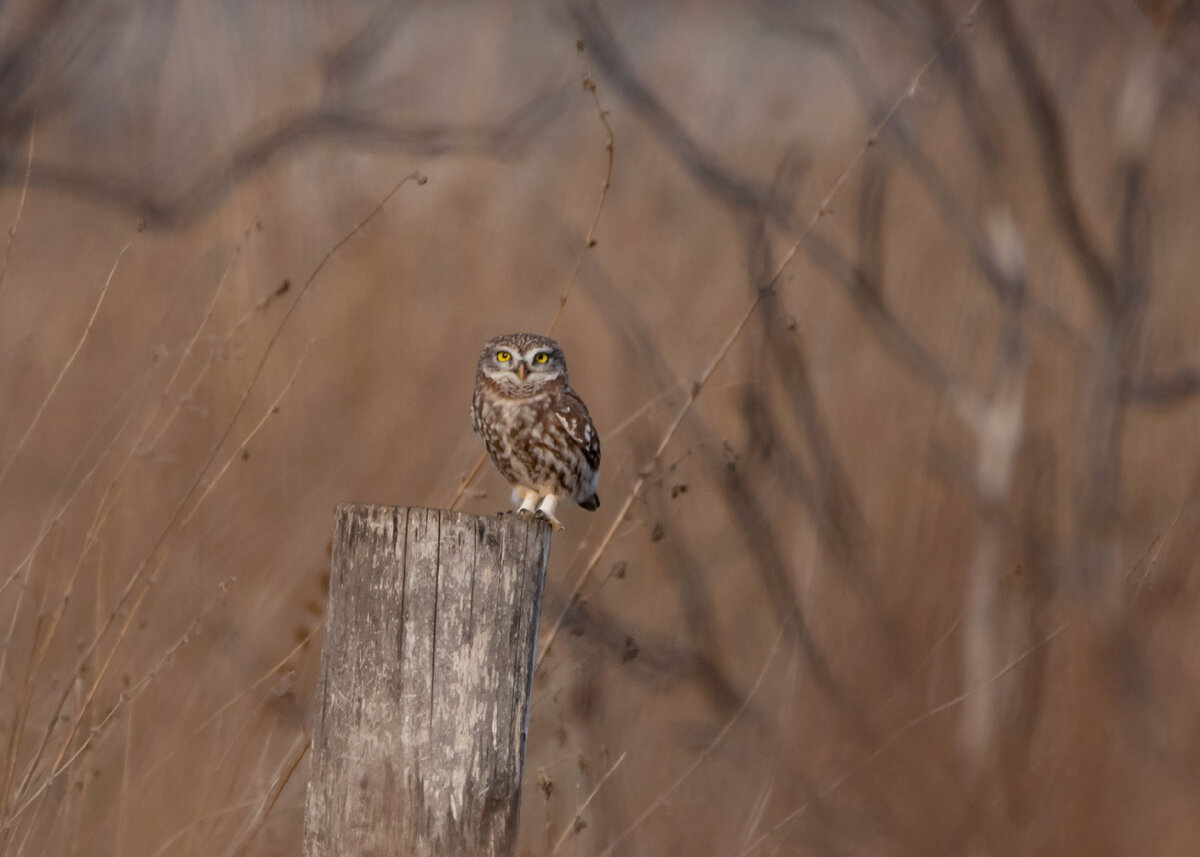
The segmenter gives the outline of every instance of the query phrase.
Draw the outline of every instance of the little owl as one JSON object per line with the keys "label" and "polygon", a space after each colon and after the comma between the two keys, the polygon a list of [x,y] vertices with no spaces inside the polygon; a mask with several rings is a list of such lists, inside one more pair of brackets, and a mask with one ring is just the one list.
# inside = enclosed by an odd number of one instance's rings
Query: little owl
{"label": "little owl", "polygon": [[493,462],[513,487],[513,501],[521,503],[517,513],[523,516],[534,514],[549,521],[556,530],[563,527],[553,514],[560,499],[571,498],[588,511],[599,508],[598,486],[600,451],[599,437],[583,402],[569,385],[564,355],[556,340],[533,334],[506,334],[486,342],[478,364],[472,407],[472,427],[483,439]]}

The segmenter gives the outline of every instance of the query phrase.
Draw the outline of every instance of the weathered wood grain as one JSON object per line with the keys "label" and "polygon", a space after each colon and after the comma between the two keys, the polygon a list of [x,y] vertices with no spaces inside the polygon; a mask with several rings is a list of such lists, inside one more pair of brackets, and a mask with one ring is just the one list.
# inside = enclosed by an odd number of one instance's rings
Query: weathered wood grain
{"label": "weathered wood grain", "polygon": [[336,515],[329,605],[314,724],[312,765],[306,812],[307,857],[431,857],[435,855],[513,855],[539,609],[552,532],[546,523],[509,516],[499,518],[420,508],[342,505]]}

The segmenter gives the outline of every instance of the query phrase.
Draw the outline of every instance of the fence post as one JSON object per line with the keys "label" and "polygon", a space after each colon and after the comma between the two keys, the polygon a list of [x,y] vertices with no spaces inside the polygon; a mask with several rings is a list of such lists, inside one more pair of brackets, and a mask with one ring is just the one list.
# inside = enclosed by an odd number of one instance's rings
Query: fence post
{"label": "fence post", "polygon": [[445,855],[513,856],[540,604],[552,532],[545,522],[511,516],[485,517],[443,510],[346,504],[336,510],[329,602],[313,729],[313,750],[306,810],[305,847],[306,857],[429,857]]}

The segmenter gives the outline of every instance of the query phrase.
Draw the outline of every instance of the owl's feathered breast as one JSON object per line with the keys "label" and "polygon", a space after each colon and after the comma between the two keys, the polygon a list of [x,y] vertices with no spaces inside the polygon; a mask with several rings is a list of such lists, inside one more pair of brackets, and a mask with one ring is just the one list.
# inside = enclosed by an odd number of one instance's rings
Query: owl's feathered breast
{"label": "owl's feathered breast", "polygon": [[490,455],[501,473],[513,484],[533,488],[546,488],[581,501],[594,494],[600,459],[599,438],[584,404],[565,382],[550,384],[532,395],[516,396],[482,375],[477,380],[472,409],[472,427],[483,439]]}

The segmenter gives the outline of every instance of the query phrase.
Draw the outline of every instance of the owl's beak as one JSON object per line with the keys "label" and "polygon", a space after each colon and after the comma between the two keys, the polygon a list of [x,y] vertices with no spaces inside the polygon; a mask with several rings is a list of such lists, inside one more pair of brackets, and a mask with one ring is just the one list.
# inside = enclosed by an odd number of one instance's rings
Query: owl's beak
{"label": "owl's beak", "polygon": [[527,371],[527,367],[524,363],[520,363],[517,368],[517,372],[519,380],[524,381],[526,377]]}

